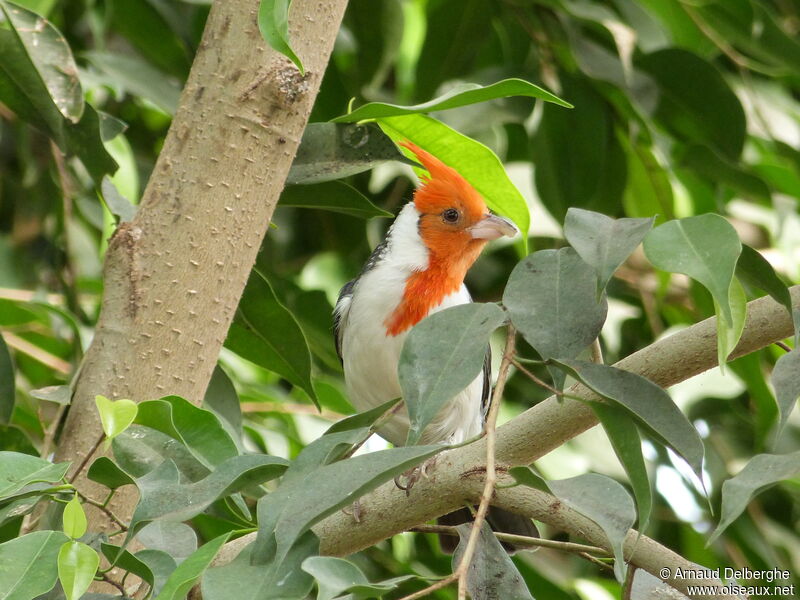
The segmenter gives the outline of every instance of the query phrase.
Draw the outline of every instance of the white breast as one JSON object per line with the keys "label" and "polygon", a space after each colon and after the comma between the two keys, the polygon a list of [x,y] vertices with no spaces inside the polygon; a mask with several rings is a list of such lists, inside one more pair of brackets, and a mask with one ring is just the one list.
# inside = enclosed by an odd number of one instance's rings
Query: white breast
{"label": "white breast", "polygon": [[[427,251],[417,232],[418,213],[411,203],[402,210],[389,234],[389,245],[378,263],[358,279],[351,298],[342,302],[337,306],[342,328],[341,347],[348,395],[352,404],[361,412],[402,395],[397,374],[399,358],[407,333],[388,337],[384,323],[393,312],[402,298],[406,279],[414,272],[427,268]],[[424,432],[422,443],[444,442],[457,443],[479,434],[482,426],[481,405],[483,378],[481,374],[442,411]],[[404,444],[408,428],[408,414],[403,410],[378,432],[395,446]],[[446,297],[431,313],[453,306],[468,303],[472,300],[463,284],[458,291]]]}

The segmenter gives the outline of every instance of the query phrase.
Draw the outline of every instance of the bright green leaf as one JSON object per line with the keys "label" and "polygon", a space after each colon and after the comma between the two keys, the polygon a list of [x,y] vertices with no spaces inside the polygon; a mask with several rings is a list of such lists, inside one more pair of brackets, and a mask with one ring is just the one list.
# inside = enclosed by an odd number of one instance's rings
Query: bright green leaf
{"label": "bright green leaf", "polygon": [[134,422],[137,415],[138,408],[136,403],[128,399],[121,399],[113,401],[101,395],[97,395],[95,399],[104,432],[108,440],[112,440]]}
{"label": "bright green leaf", "polygon": [[560,480],[550,480],[548,484],[553,493],[571,507],[592,520],[602,528],[608,539],[615,558],[614,571],[618,581],[622,582],[625,578],[625,562],[623,552],[624,540],[636,519],[636,512],[633,500],[623,486],[612,479],[598,474],[590,473],[581,476]]}
{"label": "bright green leaf", "polygon": [[771,378],[772,383],[775,389],[777,403],[779,411],[779,420],[777,426],[775,440],[779,438],[791,412],[794,408],[800,395],[800,348],[796,348],[780,357],[774,366]]}
{"label": "bright green leaf", "polygon": [[482,144],[457,132],[441,122],[425,115],[407,115],[380,119],[377,123],[396,142],[408,140],[435,156],[444,163],[459,172],[482,196],[490,209],[511,219],[521,232],[523,245],[527,248],[527,236],[530,224],[530,215],[524,198],[508,177],[499,158],[488,148]]}
{"label": "bright green leaf", "polygon": [[634,219],[630,218],[614,219],[602,214],[577,208],[570,208],[567,212],[564,227],[565,237],[584,261],[595,269],[598,279],[598,296],[602,293],[611,277],[616,270],[638,246],[652,227],[655,218]]}
{"label": "bright green leaf", "polygon": [[789,454],[781,455],[759,454],[751,459],[737,475],[723,483],[722,490],[721,515],[719,524],[708,540],[708,544],[712,543],[746,508],[753,496],[784,480],[796,477],[800,472],[800,451]]}
{"label": "bright green leaf", "polygon": [[57,560],[58,570],[58,576],[64,591],[67,600],[78,600],[88,589],[92,582],[98,567],[100,559],[96,551],[87,545],[76,541],[64,542],[59,551]]}
{"label": "bright green leaf", "polygon": [[[516,265],[508,281],[503,297],[503,302],[509,313],[513,324],[544,359],[555,358],[574,358],[597,338],[601,330],[607,314],[607,303],[604,296],[599,303],[596,298],[596,274],[593,268],[583,261],[571,247],[558,250],[542,250],[532,254]],[[563,373],[557,369],[548,367],[557,387],[561,389],[565,380]]]}
{"label": "bright green leaf", "polygon": [[308,185],[295,185],[286,187],[280,196],[279,205],[303,208],[311,208],[331,211],[361,218],[384,217],[393,217],[392,213],[383,210],[376,206],[365,196],[351,186],[341,181],[330,181]]}
{"label": "bright green leaf", "polygon": [[[483,369],[492,332],[503,324],[506,318],[505,312],[496,304],[473,303],[454,307],[432,314],[411,329],[401,351],[398,374],[410,421],[406,445],[419,443],[425,429],[451,400],[475,381]],[[485,383],[480,380],[481,389]]]}
{"label": "bright green leaf", "polygon": [[289,58],[297,67],[302,75],[305,75],[303,65],[290,46],[289,42],[288,19],[291,0],[261,0],[258,13],[258,27],[264,39],[273,49]]}
{"label": "bright green leaf", "polygon": [[71,500],[66,504],[62,516],[64,533],[74,539],[78,539],[86,533],[87,525],[87,518],[77,494],[75,494]]}
{"label": "bright green leaf", "polygon": [[734,323],[730,304],[729,291],[737,261],[741,251],[741,243],[735,230],[725,218],[715,214],[705,214],[683,219],[670,221],[654,229],[644,238],[644,250],[647,257],[654,266],[665,271],[682,273],[698,281],[708,289],[721,308],[721,315],[730,326]]}
{"label": "bright green leaf", "polygon": [[521,79],[512,78],[503,80],[487,86],[482,86],[472,83],[463,83],[455,86],[443,95],[424,103],[411,106],[404,106],[379,102],[371,102],[360,107],[345,115],[335,118],[332,122],[356,122],[368,119],[375,119],[393,116],[439,111],[510,96],[524,96],[537,98],[572,109],[572,105],[540,87]]}

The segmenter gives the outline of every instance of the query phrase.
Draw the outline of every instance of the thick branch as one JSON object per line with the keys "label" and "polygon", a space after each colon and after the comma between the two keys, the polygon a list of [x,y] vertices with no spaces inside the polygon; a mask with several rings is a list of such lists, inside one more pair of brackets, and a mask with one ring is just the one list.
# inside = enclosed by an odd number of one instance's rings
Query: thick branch
{"label": "thick branch", "polygon": [[[81,463],[102,431],[94,404],[95,394],[141,401],[176,393],[197,404],[201,401],[306,124],[343,16],[346,0],[323,1],[297,0],[292,4],[291,39],[307,70],[304,77],[286,58],[266,46],[257,27],[258,0],[215,1],[176,114],[134,220],[121,225],[110,240],[104,270],[104,296],[102,310],[93,341],[85,357],[56,458]],[[128,519],[136,500],[135,493],[119,493],[114,498],[114,512]],[[103,492],[81,475],[75,480],[82,492],[95,497]],[[93,530],[108,528],[101,514],[90,515]]]}

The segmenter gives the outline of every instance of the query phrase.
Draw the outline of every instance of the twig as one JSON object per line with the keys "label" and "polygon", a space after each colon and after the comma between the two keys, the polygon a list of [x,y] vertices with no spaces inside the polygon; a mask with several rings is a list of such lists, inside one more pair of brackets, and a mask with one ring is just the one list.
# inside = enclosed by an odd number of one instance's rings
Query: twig
{"label": "twig", "polygon": [[319,410],[314,406],[305,404],[295,403],[267,402],[245,402],[241,404],[241,409],[243,413],[274,412],[288,414],[306,414],[320,417],[326,420],[335,421],[347,416],[336,412],[327,410]]}
{"label": "twig", "polygon": [[65,412],[67,405],[61,404],[58,408],[53,420],[49,427],[45,431],[40,457],[46,459],[50,452],[56,432]]}
{"label": "twig", "polygon": [[551,393],[557,396],[563,396],[565,392],[557,390],[557,389],[545,382],[522,365],[516,358],[512,358],[511,362],[516,368],[522,372],[535,383],[549,391]]}
{"label": "twig", "polygon": [[[540,538],[497,532],[493,532],[498,541],[511,543],[518,546],[542,547],[576,553],[586,552],[585,553],[595,554],[606,557],[610,557],[609,552],[605,549],[600,547],[569,542],[564,542]],[[453,526],[435,525],[418,525],[407,530],[422,533],[431,533],[458,536],[457,528]]]}
{"label": "twig", "polygon": [[591,349],[591,358],[593,363],[599,364],[603,364],[604,362],[602,349],[599,338],[595,338],[592,344]]}
{"label": "twig", "polygon": [[63,375],[69,375],[72,367],[70,363],[44,350],[22,338],[8,331],[3,331],[2,335],[8,345],[18,351],[28,355],[46,366]]}
{"label": "twig", "polygon": [[791,352],[793,350],[787,345],[782,341],[779,341],[775,342],[775,346],[776,345],[782,349],[787,352]]}
{"label": "twig", "polygon": [[458,579],[457,571],[450,575],[427,587],[421,590],[401,598],[400,600],[416,600],[427,596],[435,591],[445,587]]}
{"label": "twig", "polygon": [[99,502],[88,497],[76,489],[78,495],[84,503],[88,504],[97,508],[104,512],[109,518],[126,531],[130,528],[128,524],[114,514],[108,506],[103,503]]}
{"label": "twig", "polygon": [[578,553],[581,557],[605,569],[613,571],[613,566],[585,552],[580,552],[582,553]]}
{"label": "twig", "polygon": [[110,584],[118,590],[119,590],[123,597],[128,597],[124,588],[120,583],[115,581],[111,578],[105,573],[100,573],[100,576],[103,582]]}
{"label": "twig", "polygon": [[73,483],[76,478],[82,471],[88,462],[94,454],[98,449],[106,436],[103,432],[92,447],[87,453],[75,471],[68,480],[69,483]]}
{"label": "twig", "polygon": [[464,600],[466,596],[466,587],[468,570],[477,546],[480,531],[487,515],[497,478],[495,466],[496,422],[502,396],[515,350],[516,330],[511,324],[507,326],[507,338],[505,348],[485,425],[486,443],[486,470],[485,481],[480,503],[472,527],[468,541],[456,572],[458,576],[458,600]]}

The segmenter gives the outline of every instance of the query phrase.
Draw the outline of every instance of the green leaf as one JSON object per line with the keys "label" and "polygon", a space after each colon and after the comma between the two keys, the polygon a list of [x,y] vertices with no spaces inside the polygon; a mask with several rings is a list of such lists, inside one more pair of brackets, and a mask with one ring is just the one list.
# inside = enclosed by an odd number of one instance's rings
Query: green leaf
{"label": "green leaf", "polygon": [[54,464],[34,456],[13,452],[2,451],[0,455],[0,498],[9,498],[27,486],[33,483],[43,482],[54,483],[63,479],[71,463],[66,462]]}
{"label": "green leaf", "polygon": [[577,208],[570,208],[567,212],[564,227],[565,237],[585,262],[593,267],[597,273],[598,283],[598,296],[602,293],[611,277],[616,270],[639,245],[653,225],[654,217],[641,219],[624,218],[615,220],[602,214]]}
{"label": "green leaf", "polygon": [[238,448],[242,449],[242,412],[239,397],[233,383],[224,370],[218,364],[214,370],[203,400],[202,408],[212,411],[220,420],[222,425],[236,444]]}
{"label": "green leaf", "polygon": [[218,418],[213,412],[198,407],[178,396],[169,396],[158,400],[148,401],[140,403],[136,422],[161,432],[179,441],[204,465],[210,469],[226,460],[239,454],[237,446]]}
{"label": "green leaf", "polygon": [[78,539],[86,533],[87,527],[87,519],[77,494],[75,494],[71,500],[64,506],[64,510],[62,515],[63,527],[65,534],[74,539]]}
{"label": "green leaf", "polygon": [[[522,577],[506,551],[494,535],[490,526],[484,522],[479,533],[478,543],[467,573],[466,587],[470,598],[502,598],[520,600],[534,600]],[[454,572],[460,563],[466,548],[472,529],[472,523],[458,525],[459,543],[454,552],[452,562]]]}
{"label": "green leaf", "polygon": [[638,429],[631,417],[618,407],[610,404],[600,403],[592,403],[592,408],[602,425],[609,439],[620,462],[627,473],[636,501],[639,528],[639,532],[643,534],[649,524],[652,508],[652,492],[644,458]]}
{"label": "green leaf", "polygon": [[631,217],[648,217],[661,213],[656,222],[674,219],[674,200],[672,186],[667,172],[650,148],[641,143],[629,141],[626,136],[618,131],[617,138],[621,143],[627,158],[627,182],[623,198],[623,202],[626,214]]}
{"label": "green leaf", "polygon": [[241,356],[283,377],[306,392],[313,401],[317,401],[311,380],[311,355],[303,332],[293,315],[280,303],[266,277],[255,269],[251,274],[239,304],[239,308],[229,331],[225,346]]}
{"label": "green leaf", "polygon": [[288,184],[314,184],[339,179],[371,169],[376,165],[389,161],[397,161],[409,164],[416,164],[406,158],[387,135],[374,124],[357,125],[353,124],[311,123],[306,127],[286,182]]}
{"label": "green leaf", "polygon": [[2,11],[17,37],[17,40],[36,71],[28,76],[38,76],[46,88],[52,102],[63,117],[74,123],[79,123],[84,109],[83,96],[76,64],[69,47],[62,34],[46,19],[22,7],[3,0],[0,4]]}
{"label": "green leaf", "polygon": [[109,79],[109,83],[120,87],[132,95],[144,98],[169,115],[174,115],[178,106],[181,89],[179,85],[165,74],[134,55],[126,55],[94,50],[85,53],[84,56]]}
{"label": "green leaf", "polygon": [[211,470],[205,460],[200,460],[184,443],[180,443],[180,439],[151,428],[134,424],[125,432],[113,440],[112,446],[115,458],[120,467],[127,473],[136,478],[142,477],[157,467],[166,459],[171,459],[175,463],[183,477],[190,481],[198,481],[206,476]]}
{"label": "green leaf", "polygon": [[112,440],[134,422],[136,418],[138,410],[137,404],[131,400],[127,399],[122,399],[113,401],[101,395],[97,395],[95,399],[104,432],[108,440]]}
{"label": "green leaf", "polygon": [[644,251],[649,261],[658,268],[667,271],[685,274],[701,283],[709,290],[721,309],[721,315],[730,326],[734,325],[730,302],[729,291],[737,260],[741,252],[741,243],[735,230],[725,218],[715,214],[706,214],[668,222],[654,229],[644,239]]}
{"label": "green leaf", "polygon": [[[177,564],[176,560],[164,551],[151,549],[141,550],[135,554],[135,558],[146,566],[152,574],[153,578],[153,595],[158,594],[173,571],[177,568]],[[108,560],[113,560],[113,556]]]}
{"label": "green leaf", "polygon": [[550,493],[550,490],[545,480],[530,466],[518,466],[509,468],[508,472],[515,480],[520,485],[524,485],[536,489]]}
{"label": "green leaf", "polygon": [[625,579],[625,563],[623,551],[624,539],[636,520],[636,512],[633,500],[623,486],[612,479],[598,474],[591,473],[567,479],[548,481],[548,485],[554,494],[572,508],[589,518],[602,528],[608,539],[615,558],[614,570],[617,580],[621,582]]}
{"label": "green leaf", "polygon": [[103,177],[101,184],[101,192],[102,198],[110,212],[118,218],[119,222],[127,222],[132,220],[136,213],[137,207],[131,203],[128,199],[121,195],[109,177],[107,175]]}
{"label": "green leaf", "polygon": [[484,365],[492,332],[506,321],[505,312],[496,304],[471,303],[452,307],[428,316],[411,329],[404,343],[400,356],[398,375],[410,421],[406,445],[419,443],[425,429],[454,397],[463,391],[479,377]]}
{"label": "green leaf", "polygon": [[686,141],[710,146],[729,159],[736,160],[741,153],[745,137],[745,114],[738,99],[718,70],[704,59],[689,51],[677,48],[668,48],[643,56],[637,61],[637,65],[655,79],[659,86],[660,96],[654,117],[675,136]]}
{"label": "green leaf", "polygon": [[155,576],[149,565],[135,555],[112,544],[101,542],[100,546],[102,554],[111,562],[117,566],[141,578],[152,587],[155,585]]}
{"label": "green leaf", "polygon": [[32,397],[65,406],[70,404],[71,402],[72,391],[69,385],[60,385],[56,386],[49,386],[33,390],[29,392]]}
{"label": "green leaf", "polygon": [[499,158],[486,146],[452,129],[440,121],[424,115],[406,115],[395,117],[387,117],[379,120],[380,127],[396,142],[408,140],[437,157],[442,162],[458,171],[482,196],[490,209],[509,218],[516,224],[522,235],[522,243],[526,250],[530,219],[527,204],[519,191],[509,178]]}
{"label": "green leaf", "polygon": [[566,369],[583,383],[600,395],[615,402],[624,408],[646,426],[648,430],[686,460],[698,477],[702,479],[701,475],[704,452],[703,444],[696,430],[664,390],[659,386],[640,375],[610,366],[575,360],[560,359],[553,362]]}
{"label": "green leaf", "polygon": [[[733,321],[729,326],[723,319],[717,319],[717,335],[718,363],[722,372],[724,373],[724,367],[728,357],[738,344],[744,328],[747,308],[747,299],[743,287],[735,277],[731,281],[729,293],[730,303],[730,309]],[[719,306],[715,299],[715,311],[717,315],[721,313]]]}
{"label": "green leaf", "polygon": [[372,584],[360,569],[354,563],[341,558],[322,556],[312,556],[303,561],[302,569],[314,577],[318,587],[317,600],[331,600],[348,592],[353,600],[373,598],[379,598],[396,588],[398,584],[417,577],[413,575],[401,576],[377,583]]}
{"label": "green leaf", "polygon": [[258,13],[258,27],[265,41],[275,50],[284,55],[296,65],[302,75],[305,75],[303,64],[291,48],[289,42],[288,19],[291,0],[261,0]]}
{"label": "green leaf", "polygon": [[177,466],[170,460],[165,460],[160,466],[136,481],[140,494],[140,500],[133,515],[126,540],[130,540],[143,526],[152,521],[162,519],[177,521],[185,521],[199,514],[216,500],[248,487],[266,482],[280,475],[288,464],[283,458],[261,455],[250,455],[246,456],[236,456],[222,463],[210,474],[198,482],[186,484],[181,483]]}
{"label": "green leaf", "polygon": [[76,541],[64,542],[59,551],[57,560],[58,570],[58,576],[64,591],[67,600],[78,600],[89,588],[99,565],[99,557],[96,551],[87,545]]}
{"label": "green leaf", "polygon": [[[72,57],[62,53],[69,50],[62,37],[49,22],[19,6],[3,1],[0,8],[6,16],[6,27],[0,21],[0,100],[21,118],[49,135],[64,152],[78,156],[97,182],[104,174],[116,170],[117,166],[103,145],[100,133],[100,121],[96,112],[90,105],[84,103]],[[76,97],[80,98],[81,108],[77,110],[73,104]],[[51,94],[51,89],[60,95],[57,104]],[[60,107],[69,115],[62,114]]]}
{"label": "green leaf", "polygon": [[48,592],[53,588],[58,577],[56,561],[60,547],[69,539],[63,533],[56,531],[36,531],[0,544],[0,600],[30,600]]}
{"label": "green leaf", "polygon": [[613,128],[614,114],[607,101],[586,79],[560,74],[560,78],[564,86],[562,93],[577,107],[569,112],[551,104],[544,105],[541,120],[530,142],[530,156],[535,166],[534,175],[536,188],[544,206],[557,221],[562,222],[569,207],[577,207],[618,215],[626,183],[627,159]]}
{"label": "green leaf", "polygon": [[183,600],[197,580],[201,577],[219,551],[231,535],[231,531],[213,539],[202,546],[182,562],[178,566],[169,577],[156,598],[156,600]]}
{"label": "green leaf", "polygon": [[[746,283],[754,286],[766,292],[777,302],[783,305],[788,311],[790,316],[793,316],[792,298],[787,286],[779,277],[770,263],[757,251],[746,244],[742,244],[742,251],[736,264],[736,275]],[[795,320],[795,330],[800,332],[800,324]]]}
{"label": "green leaf", "polygon": [[395,398],[373,408],[344,418],[338,421],[332,425],[326,430],[325,435],[340,432],[369,427],[382,415],[401,400],[400,398]]}
{"label": "green leaf", "polygon": [[[536,252],[519,262],[511,273],[503,297],[503,303],[509,312],[512,323],[522,334],[526,340],[544,359],[555,358],[574,358],[597,338],[601,330],[607,314],[607,303],[604,296],[599,303],[596,299],[596,274],[593,268],[583,261],[571,247],[558,250],[544,250]],[[547,366],[558,389],[563,386],[565,378],[561,371]]]}
{"label": "green leaf", "polygon": [[292,478],[291,484],[284,482],[276,491],[261,498],[258,503],[259,532],[253,554],[254,563],[265,564],[269,562],[279,565],[283,562],[295,542],[316,523],[382,484],[442,450],[443,445],[394,448],[356,456],[311,470],[303,477]]}
{"label": "green leaf", "polygon": [[136,538],[138,543],[149,549],[165,552],[172,557],[179,563],[195,552],[198,547],[198,541],[197,534],[192,527],[184,523],[180,522],[158,520],[150,523],[141,529],[137,534]]}
{"label": "green leaf", "polygon": [[15,371],[10,352],[2,335],[0,335],[0,424],[9,424],[12,415],[15,402]]}
{"label": "green leaf", "polygon": [[745,166],[736,164],[720,156],[708,147],[694,144],[688,147],[681,155],[679,159],[680,164],[689,168],[714,184],[725,184],[736,192],[740,196],[769,206],[772,201],[770,189],[761,178],[748,172]]}
{"label": "green leaf", "polygon": [[708,540],[708,544],[712,544],[722,532],[744,511],[753,497],[783,480],[793,478],[800,474],[800,451],[789,454],[781,455],[760,454],[752,458],[737,475],[722,484],[721,516],[719,524]]}
{"label": "green leaf", "polygon": [[[135,484],[135,479],[127,473],[107,457],[98,457],[92,464],[87,472],[87,478],[114,490],[125,485]],[[81,536],[72,536],[76,538]]]}
{"label": "green leaf", "polygon": [[360,218],[385,217],[393,217],[392,213],[383,210],[376,206],[365,196],[348,184],[337,180],[309,185],[296,185],[286,187],[280,197],[278,205],[305,208],[311,208],[332,211]]}
{"label": "green leaf", "polygon": [[300,566],[306,558],[319,555],[319,541],[313,533],[309,531],[294,545],[281,565],[273,563],[265,565],[254,562],[251,555],[255,544],[248,545],[230,564],[209,569],[203,578],[202,585],[202,595],[205,600],[230,600],[231,590],[235,588],[237,600],[269,600],[306,599],[311,590],[314,581]]}
{"label": "green leaf", "polygon": [[500,98],[515,96],[524,96],[538,98],[568,108],[573,108],[572,105],[540,87],[521,79],[511,78],[486,86],[470,83],[462,83],[455,86],[443,95],[424,103],[411,106],[406,106],[377,102],[370,102],[345,115],[339,116],[331,121],[335,122],[356,122],[368,119],[375,119],[387,117],[445,110]]}
{"label": "green leaf", "polygon": [[775,440],[777,442],[800,395],[800,348],[796,348],[785,354],[778,359],[772,371],[771,382],[775,389],[777,404],[779,411],[779,418],[776,430]]}

